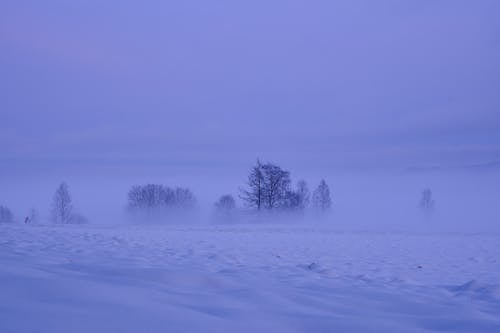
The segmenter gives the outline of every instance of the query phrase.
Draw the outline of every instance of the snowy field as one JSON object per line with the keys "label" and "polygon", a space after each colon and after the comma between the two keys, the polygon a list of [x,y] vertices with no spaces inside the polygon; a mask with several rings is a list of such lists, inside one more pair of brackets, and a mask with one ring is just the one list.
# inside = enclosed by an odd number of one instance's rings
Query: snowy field
{"label": "snowy field", "polygon": [[500,234],[344,233],[321,227],[251,226],[103,226],[28,226],[18,225],[0,225],[0,332],[253,332],[500,332]]}

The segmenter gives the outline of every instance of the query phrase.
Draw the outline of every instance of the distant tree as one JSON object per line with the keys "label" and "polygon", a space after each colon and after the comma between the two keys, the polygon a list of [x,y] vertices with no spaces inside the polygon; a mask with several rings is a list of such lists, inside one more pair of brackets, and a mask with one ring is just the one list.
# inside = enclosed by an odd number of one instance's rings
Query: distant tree
{"label": "distant tree", "polygon": [[247,185],[247,189],[240,189],[240,198],[245,202],[246,206],[250,207],[255,208],[259,211],[263,206],[263,198],[264,176],[260,160],[257,160],[256,165],[252,167],[248,176]]}
{"label": "distant tree", "polygon": [[236,208],[236,204],[233,196],[228,194],[222,196],[215,202],[214,207],[215,208],[213,217],[215,223],[233,222],[238,216],[238,212]]}
{"label": "distant tree", "polygon": [[312,198],[312,202],[315,209],[321,212],[324,212],[330,209],[332,202],[331,203],[330,191],[328,186],[324,180],[321,180],[321,181],[317,188],[314,190]]}
{"label": "distant tree", "polygon": [[[179,190],[176,194],[176,190],[169,187],[168,186],[156,185],[158,188],[158,201],[154,204],[164,207],[164,208],[171,207],[175,206],[178,202],[179,201],[178,196],[180,195],[180,191]],[[194,201],[194,195],[188,190],[193,199]]]}
{"label": "distant tree", "polygon": [[422,191],[421,198],[419,203],[419,207],[423,213],[427,215],[431,215],[433,212],[435,208],[435,202],[433,198],[432,197],[432,193],[431,189],[427,188]]}
{"label": "distant tree", "polygon": [[301,199],[299,194],[295,191],[287,190],[289,191],[286,191],[283,199],[281,203],[280,204],[280,208],[285,211],[297,211],[301,210]]}
{"label": "distant tree", "polygon": [[308,187],[306,181],[301,180],[297,184],[296,190],[286,190],[284,198],[280,206],[283,210],[288,211],[293,211],[299,213],[303,213],[308,206],[310,198]]}
{"label": "distant tree", "polygon": [[71,222],[73,211],[72,199],[69,193],[68,185],[64,182],[59,185],[53,197],[52,208],[51,213],[53,223],[67,224]]}
{"label": "distant tree", "polygon": [[0,223],[9,223],[14,221],[14,217],[11,211],[8,207],[0,205]]}
{"label": "distant tree", "polygon": [[284,198],[280,202],[279,208],[280,208],[284,211],[294,212],[301,213],[305,211],[309,204],[309,192],[307,184],[305,181],[301,180],[297,184],[296,190],[291,190],[289,189],[285,190]]}
{"label": "distant tree", "polygon": [[127,195],[127,205],[128,209],[133,210],[140,210],[147,209],[150,205],[150,200],[147,195],[147,193],[145,189],[146,186],[144,186],[134,185],[129,191]]}
{"label": "distant tree", "polygon": [[247,183],[247,188],[241,190],[240,198],[244,201],[247,207],[251,207],[260,210],[264,208],[268,210],[281,209],[288,209],[297,206],[298,202],[297,193],[291,191],[290,186],[291,181],[289,172],[284,170],[278,166],[271,163],[267,163],[263,164],[258,160],[256,164],[250,171]]}
{"label": "distant tree", "polygon": [[215,204],[215,208],[217,212],[223,212],[221,213],[232,211],[236,208],[236,205],[235,200],[232,195],[228,194],[220,197],[218,201]]}
{"label": "distant tree", "polygon": [[263,192],[263,201],[264,207],[270,210],[281,207],[285,204],[285,200],[289,191],[290,193],[290,185],[291,181],[289,172],[282,169],[278,166],[270,163],[265,163],[267,164],[262,165],[263,181],[262,194]]}
{"label": "distant tree", "polygon": [[309,189],[307,184],[305,180],[300,180],[297,184],[297,188],[296,192],[298,196],[299,201],[298,205],[299,209],[304,210],[309,206],[310,200],[310,196]]}
{"label": "distant tree", "polygon": [[173,189],[166,186],[155,184],[148,184],[144,185],[134,185],[129,191],[127,195],[127,207],[131,212],[146,213],[149,215],[156,215],[175,210],[186,210],[193,209],[196,204],[196,199],[193,193],[189,189],[180,187]]}
{"label": "distant tree", "polygon": [[187,188],[179,188],[179,187],[175,189],[175,199],[174,201],[177,208],[186,209],[192,209],[195,207],[196,203],[196,199],[193,193]]}
{"label": "distant tree", "polygon": [[129,203],[130,207],[139,209],[144,210],[152,210],[157,207],[161,204],[161,200],[163,188],[161,185],[151,184],[148,184],[140,186],[133,186],[128,195]]}
{"label": "distant tree", "polygon": [[128,194],[128,208],[132,210],[143,211],[141,212],[152,213],[157,209],[165,204],[166,199],[167,195],[165,190],[162,185],[150,184],[140,185],[133,186],[129,191]]}

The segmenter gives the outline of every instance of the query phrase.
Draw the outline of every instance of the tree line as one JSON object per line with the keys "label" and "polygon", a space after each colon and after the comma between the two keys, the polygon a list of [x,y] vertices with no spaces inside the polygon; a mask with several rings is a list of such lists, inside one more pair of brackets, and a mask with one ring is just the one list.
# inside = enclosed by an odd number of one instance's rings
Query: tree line
{"label": "tree line", "polygon": [[[323,179],[316,189],[310,194],[307,183],[303,180],[298,181],[295,188],[292,187],[292,181],[289,172],[272,163],[261,163],[259,159],[254,167],[250,169],[245,186],[239,189],[239,198],[243,201],[245,210],[262,211],[303,213],[312,204],[313,208],[322,213],[326,213],[330,208],[332,203],[328,186]],[[127,195],[127,210],[131,213],[149,217],[160,217],[164,214],[174,212],[178,213],[195,209],[197,201],[190,189],[181,187],[173,188],[159,184],[133,185]],[[227,216],[234,213],[238,208],[235,199],[232,194],[223,194],[214,205],[215,211],[219,216]]]}
{"label": "tree line", "polygon": [[152,184],[147,184],[145,185],[134,185],[129,191],[127,195],[127,208],[130,213],[137,214],[145,214],[150,217],[154,216],[158,216],[164,213],[188,211],[195,208],[197,201],[195,196],[190,189],[180,187],[172,188],[164,185]]}
{"label": "tree line", "polygon": [[[285,213],[303,214],[308,209],[320,214],[325,214],[332,208],[332,201],[329,187],[325,180],[321,180],[311,194],[306,180],[299,180],[293,187],[290,172],[273,163],[263,163],[258,159],[256,164],[250,168],[245,185],[238,189],[238,197],[243,203],[243,207],[238,207],[235,198],[232,194],[224,194],[214,203],[214,210],[218,217],[224,217],[233,216],[238,211]],[[181,213],[195,210],[197,206],[197,198],[189,188],[181,187],[173,187],[157,184],[133,185],[127,193],[126,209],[129,213],[141,217],[161,217],[169,213]],[[63,181],[57,188],[53,196],[50,211],[50,220],[57,224],[79,224],[89,222],[86,218],[74,209],[72,198],[67,184]],[[432,191],[427,188],[422,193],[418,205],[425,216],[430,216],[435,208],[435,202],[432,196]],[[0,222],[14,222],[14,215],[8,207],[0,205]],[[33,208],[24,220],[25,224],[38,221],[38,212]]]}
{"label": "tree line", "polygon": [[[311,197],[307,182],[303,180],[298,181],[295,188],[292,187],[292,182],[289,171],[284,170],[277,165],[270,163],[262,163],[259,159],[254,166],[250,169],[247,181],[246,186],[239,189],[240,194],[239,196],[243,201],[246,207],[257,210],[297,212],[303,212],[308,208],[310,204],[318,211],[325,213],[331,208],[332,202],[330,195],[330,189],[326,182],[322,180],[313,192]],[[216,208],[221,209],[231,209],[231,206],[225,206],[223,202],[234,202],[234,198],[227,194],[220,198],[216,204]]]}

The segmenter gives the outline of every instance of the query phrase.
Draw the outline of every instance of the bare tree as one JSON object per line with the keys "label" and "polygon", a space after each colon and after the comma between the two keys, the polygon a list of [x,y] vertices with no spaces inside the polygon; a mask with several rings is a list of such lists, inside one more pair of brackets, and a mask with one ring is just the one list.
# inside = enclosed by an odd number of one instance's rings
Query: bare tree
{"label": "bare tree", "polygon": [[0,205],[0,223],[9,223],[14,221],[14,217],[11,211],[8,207]]}
{"label": "bare tree", "polygon": [[301,199],[298,193],[299,192],[289,190],[287,191],[286,191],[283,199],[281,203],[280,202],[280,207],[282,210],[291,212],[295,211],[300,211],[300,205]]}
{"label": "bare tree", "polygon": [[315,209],[321,212],[324,212],[330,209],[332,204],[330,195],[330,191],[328,186],[324,180],[321,180],[321,181],[317,188],[314,190],[312,200],[313,205]]}
{"label": "bare tree", "polygon": [[217,212],[224,212],[233,211],[236,207],[235,199],[234,199],[232,195],[228,194],[220,197],[218,201],[215,203],[215,207]]}
{"label": "bare tree", "polygon": [[250,171],[248,178],[246,189],[241,189],[241,198],[246,204],[246,206],[260,210],[264,208],[271,210],[278,208],[285,208],[290,205],[293,205],[293,201],[296,199],[294,193],[290,191],[290,176],[289,172],[282,169],[278,166],[270,163],[263,164],[258,160],[256,164]]}
{"label": "bare tree", "polygon": [[196,199],[193,193],[187,188],[179,188],[179,187],[175,189],[175,198],[174,202],[176,207],[179,208],[186,210],[193,209],[196,205]]}
{"label": "bare tree", "polygon": [[[176,193],[176,190],[166,186],[156,185],[159,186],[159,203],[157,203],[165,208],[175,206],[179,200],[178,198],[179,194],[180,193]],[[192,197],[194,202],[194,195],[190,191],[186,189],[190,194]]]}
{"label": "bare tree", "polygon": [[234,199],[231,194],[221,196],[217,202],[215,202],[214,207],[215,208],[213,217],[215,218],[214,223],[221,223],[235,221],[238,215],[238,211],[236,209],[236,204]]}
{"label": "bare tree", "polygon": [[261,163],[258,159],[256,165],[252,167],[249,174],[247,182],[247,189],[240,189],[241,192],[240,197],[246,204],[249,207],[255,208],[259,211],[263,206],[263,195],[264,177]]}
{"label": "bare tree", "polygon": [[308,187],[306,181],[301,180],[297,184],[296,190],[288,190],[285,192],[285,196],[280,208],[286,211],[294,212],[299,213],[303,213],[309,204],[310,197]]}
{"label": "bare tree", "polygon": [[423,190],[419,204],[419,207],[423,213],[429,216],[432,214],[435,208],[435,202],[433,198],[432,197],[432,193],[431,189],[428,188]]}
{"label": "bare tree", "polygon": [[282,169],[278,166],[274,165],[270,163],[265,163],[267,164],[262,165],[263,181],[262,194],[263,192],[263,201],[265,208],[269,209],[273,209],[281,207],[285,204],[285,199],[289,191],[290,193],[290,176],[289,172]]}
{"label": "bare tree", "polygon": [[139,210],[142,208],[147,206],[145,203],[144,199],[144,195],[142,186],[136,185],[135,185],[128,191],[127,196],[127,208],[132,211],[135,210]]}
{"label": "bare tree", "polygon": [[68,185],[64,182],[59,185],[54,195],[51,212],[53,223],[67,224],[71,222],[73,211],[72,199],[69,193]]}
{"label": "bare tree", "polygon": [[[129,190],[128,195],[128,208],[132,210],[144,212],[149,214],[155,212],[160,208],[166,205],[168,195],[166,194],[167,190],[162,185],[152,184],[147,184],[145,185],[138,185],[134,186]],[[168,189],[169,193],[174,192],[170,189]],[[169,198],[169,202],[174,200]]]}
{"label": "bare tree", "polygon": [[186,210],[193,209],[196,204],[196,199],[193,193],[189,189],[180,187],[173,189],[166,186],[155,184],[148,184],[144,185],[134,185],[129,191],[127,195],[127,207],[131,212],[142,213],[146,213],[151,216],[164,213],[168,211],[177,210]]}

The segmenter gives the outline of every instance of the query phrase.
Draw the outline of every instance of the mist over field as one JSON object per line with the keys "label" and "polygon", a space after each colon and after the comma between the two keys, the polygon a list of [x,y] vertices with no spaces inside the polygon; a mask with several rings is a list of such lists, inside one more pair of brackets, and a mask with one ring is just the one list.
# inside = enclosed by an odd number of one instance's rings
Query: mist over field
{"label": "mist over field", "polygon": [[0,333],[147,332],[500,332],[500,10],[499,0],[389,0],[163,1],[5,0],[0,2]]}
{"label": "mist over field", "polygon": [[[304,179],[313,187],[323,178],[327,179],[331,189],[332,209],[328,216],[322,218],[309,214],[289,221],[280,219],[279,223],[313,225],[319,223],[338,230],[362,231],[411,231],[430,232],[437,231],[460,232],[500,232],[500,206],[500,172],[496,170],[473,172],[469,170],[447,170],[421,171],[405,170],[389,172],[379,171],[352,172],[323,170],[320,178],[303,169],[290,168],[293,180]],[[129,217],[126,211],[127,193],[132,185],[151,183],[188,186],[197,197],[196,213],[187,221],[181,221],[174,216],[166,216],[155,223],[178,224],[218,224],[212,217],[216,200],[223,194],[229,193],[235,196],[238,208],[245,209],[245,204],[239,197],[241,188],[245,186],[246,178],[251,161],[247,166],[225,170],[213,168],[205,168],[200,172],[189,170],[184,174],[180,171],[163,171],[164,168],[127,171],[105,174],[90,173],[84,169],[80,171],[73,170],[61,171],[33,177],[4,179],[1,202],[12,208],[21,221],[33,206],[39,211],[41,223],[50,223],[49,213],[53,194],[58,184],[63,180],[68,181],[75,207],[89,218],[90,223],[107,224],[141,223]],[[421,213],[418,206],[422,190],[431,187],[436,203],[436,210],[431,218],[427,219]]]}

